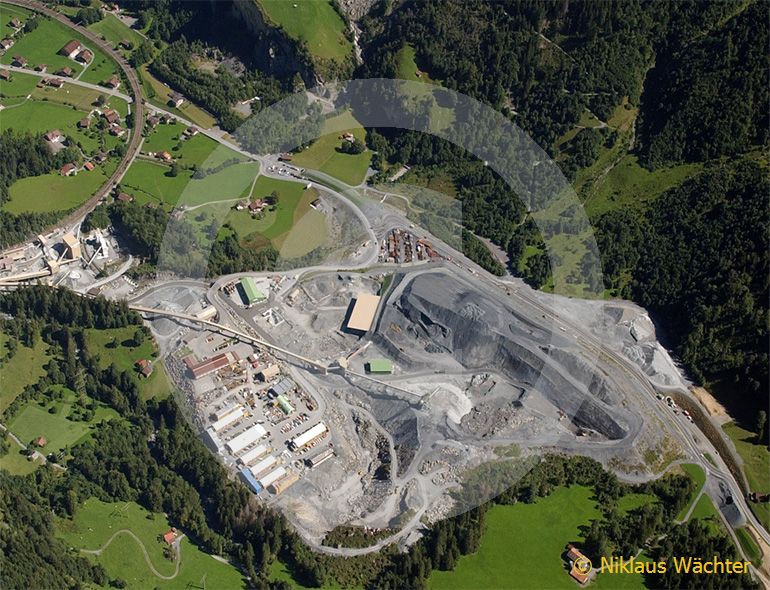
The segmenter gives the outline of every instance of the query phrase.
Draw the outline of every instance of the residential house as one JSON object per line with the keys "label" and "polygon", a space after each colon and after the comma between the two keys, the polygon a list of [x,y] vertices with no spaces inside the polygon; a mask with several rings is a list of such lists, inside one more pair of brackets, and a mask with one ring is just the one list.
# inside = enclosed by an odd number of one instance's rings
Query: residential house
{"label": "residential house", "polygon": [[102,112],[102,116],[106,119],[108,123],[112,125],[116,124],[120,122],[120,116],[118,112],[113,109],[108,109]]}
{"label": "residential house", "polygon": [[76,173],[76,168],[75,164],[71,163],[66,163],[60,170],[60,175],[63,176],[71,176]]}
{"label": "residential house", "polygon": [[0,69],[0,80],[9,81],[11,77],[11,73],[9,70],[5,69]]}
{"label": "residential house", "polygon": [[121,192],[114,198],[118,201],[123,202],[131,202],[135,199],[134,198],[133,196],[127,193],[123,192]]}
{"label": "residential house", "polygon": [[117,75],[113,75],[107,80],[102,84],[111,89],[115,89],[119,88],[121,83],[119,78]]}
{"label": "residential house", "polygon": [[56,75],[68,77],[72,77],[73,71],[69,66],[65,66],[56,71]]}
{"label": "residential house", "polygon": [[60,88],[64,85],[64,81],[62,79],[58,78],[49,78],[44,81],[44,82],[47,86],[56,88]]}
{"label": "residential house", "polygon": [[117,137],[123,137],[126,133],[126,129],[125,129],[119,125],[115,124],[114,124],[110,126],[109,131],[110,135]]}
{"label": "residential house", "polygon": [[75,58],[75,56],[79,54],[83,48],[82,44],[76,40],[70,40],[59,50],[59,54],[67,57],[71,59]]}
{"label": "residential house", "polygon": [[51,143],[59,143],[63,140],[63,136],[59,129],[54,129],[47,132],[44,136],[45,140]]}
{"label": "residential house", "polygon": [[95,167],[95,165],[91,162],[85,162],[84,167],[87,171],[92,171]]}
{"label": "residential house", "polygon": [[20,29],[22,25],[22,22],[17,18],[15,17],[10,20],[10,26],[15,29]]}
{"label": "residential house", "polygon": [[162,151],[157,153],[156,152],[156,157],[161,160],[165,162],[171,162],[172,158],[171,154],[167,151]]}
{"label": "residential house", "polygon": [[0,47],[5,50],[6,50],[12,47],[15,43],[13,39],[9,38],[3,38],[0,42]]}
{"label": "residential house", "polygon": [[85,49],[78,53],[75,59],[80,62],[86,64],[90,63],[93,58],[93,54],[89,50]]}
{"label": "residential house", "polygon": [[173,107],[178,108],[184,103],[184,99],[183,95],[177,92],[172,92],[169,99],[168,104]]}
{"label": "residential house", "polygon": [[91,117],[87,117],[82,119],[78,122],[78,127],[81,129],[87,129],[89,128],[91,123]]}
{"label": "residential house", "polygon": [[157,127],[160,121],[160,119],[156,116],[152,115],[148,117],[146,122],[149,127],[153,129]]}
{"label": "residential house", "polygon": [[45,73],[47,70],[47,65],[43,63],[40,63],[42,64],[38,64],[35,68],[35,71],[42,73]]}
{"label": "residential house", "polygon": [[12,66],[24,68],[26,67],[28,63],[27,59],[22,56],[13,56]]}

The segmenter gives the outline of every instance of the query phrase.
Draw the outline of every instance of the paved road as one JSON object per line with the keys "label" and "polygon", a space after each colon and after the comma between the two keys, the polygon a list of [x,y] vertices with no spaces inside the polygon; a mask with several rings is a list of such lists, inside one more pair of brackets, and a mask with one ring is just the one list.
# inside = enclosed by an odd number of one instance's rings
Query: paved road
{"label": "paved road", "polygon": [[[65,86],[70,85],[74,85],[90,89],[97,91],[106,96],[112,96],[120,98],[133,105],[134,99],[130,96],[120,92],[116,89],[111,89],[95,84],[84,82],[78,79],[63,77],[57,77],[64,82]],[[10,71],[35,76],[41,78],[48,78],[55,77],[48,73],[44,73],[26,68],[17,67],[12,65],[2,66]]]}
{"label": "paved road", "polygon": [[75,24],[66,16],[55,11],[42,3],[32,0],[2,0],[10,4],[23,7],[43,14],[76,31],[114,60],[122,71],[129,84],[133,103],[134,124],[125,156],[114,172],[87,202],[63,220],[51,227],[64,227],[76,223],[96,206],[100,199],[107,195],[123,176],[139,149],[143,138],[142,133],[145,117],[144,105],[141,96],[141,85],[137,74],[124,57],[109,44],[87,28]]}

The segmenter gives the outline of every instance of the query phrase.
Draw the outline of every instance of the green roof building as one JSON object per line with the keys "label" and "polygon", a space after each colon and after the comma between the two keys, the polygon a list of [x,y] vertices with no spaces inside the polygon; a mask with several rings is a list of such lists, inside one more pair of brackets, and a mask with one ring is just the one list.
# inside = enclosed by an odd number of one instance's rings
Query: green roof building
{"label": "green roof building", "polygon": [[291,414],[294,410],[294,408],[288,400],[284,395],[279,395],[277,399],[279,406],[283,412],[287,415]]}
{"label": "green roof building", "polygon": [[264,301],[266,298],[265,294],[258,289],[254,280],[252,277],[243,277],[240,282],[241,287],[246,298],[247,303],[250,305]]}
{"label": "green roof building", "polygon": [[391,361],[387,359],[373,359],[368,361],[367,366],[368,373],[383,374],[392,374],[393,370],[393,366]]}

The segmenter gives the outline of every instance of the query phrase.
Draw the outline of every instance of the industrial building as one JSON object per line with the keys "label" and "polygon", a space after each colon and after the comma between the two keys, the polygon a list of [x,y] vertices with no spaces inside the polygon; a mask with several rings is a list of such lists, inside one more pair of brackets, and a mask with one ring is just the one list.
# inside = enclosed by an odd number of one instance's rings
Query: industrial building
{"label": "industrial building", "polygon": [[294,381],[288,378],[285,378],[272,387],[271,387],[270,391],[273,396],[282,396],[284,395],[295,387]]}
{"label": "industrial building", "polygon": [[323,422],[320,422],[309,429],[291,440],[289,444],[292,449],[297,450],[302,448],[316,438],[327,432],[329,430]]}
{"label": "industrial building", "polygon": [[211,428],[214,432],[219,432],[244,416],[244,409],[240,406],[236,406],[230,410],[214,422],[212,423]]}
{"label": "industrial building", "polygon": [[294,408],[287,398],[283,395],[279,395],[277,399],[278,404],[280,408],[284,414],[289,415],[294,412]]}
{"label": "industrial building", "polygon": [[192,374],[193,378],[196,380],[229,366],[238,360],[237,355],[231,352],[223,353],[204,361],[197,363],[193,357],[189,356],[184,359],[185,364]]}
{"label": "industrial building", "polygon": [[288,488],[299,480],[299,475],[292,472],[286,476],[270,485],[270,491],[276,495],[280,494]]}
{"label": "industrial building", "polygon": [[334,456],[334,450],[331,448],[327,448],[327,449],[319,453],[313,457],[305,460],[305,462],[309,467],[314,468],[321,464],[330,459]]}
{"label": "industrial building", "polygon": [[245,468],[240,471],[240,474],[244,482],[255,494],[259,494],[263,489],[263,488],[248,468]]}
{"label": "industrial building", "polygon": [[286,475],[286,471],[284,467],[278,467],[263,477],[259,479],[259,484],[264,488],[268,487],[268,486],[277,481]]}
{"label": "industrial building", "polygon": [[205,432],[205,436],[204,441],[207,446],[212,450],[217,453],[221,454],[223,450],[223,444],[221,440],[217,435],[212,428],[208,428]]}
{"label": "industrial building", "polygon": [[257,288],[255,281],[252,277],[245,277],[240,280],[240,284],[246,303],[250,306],[263,301],[267,298],[265,294]]}
{"label": "industrial building", "polygon": [[68,258],[73,260],[77,259],[81,257],[81,246],[79,241],[73,234],[69,233],[63,236],[63,240],[65,247],[65,253]]}
{"label": "industrial building", "polygon": [[251,467],[251,472],[257,477],[258,477],[276,464],[277,460],[275,456],[270,455]]}
{"label": "industrial building", "polygon": [[267,445],[260,445],[252,449],[251,449],[239,457],[239,461],[245,466],[248,466],[252,462],[260,458],[269,451]]}
{"label": "industrial building", "polygon": [[366,368],[368,373],[373,374],[393,374],[393,365],[391,361],[387,359],[370,359],[366,364]]}
{"label": "industrial building", "polygon": [[235,455],[267,434],[265,428],[258,424],[256,424],[235,437],[226,443],[226,446],[231,453]]}
{"label": "industrial building", "polygon": [[358,293],[356,297],[346,326],[348,330],[359,333],[365,333],[371,329],[381,297],[380,296],[364,293]]}
{"label": "industrial building", "polygon": [[280,367],[276,364],[265,368],[260,371],[259,375],[262,381],[266,382],[280,374]]}
{"label": "industrial building", "polygon": [[204,320],[214,320],[217,315],[217,309],[213,306],[208,306],[195,314],[197,319]]}

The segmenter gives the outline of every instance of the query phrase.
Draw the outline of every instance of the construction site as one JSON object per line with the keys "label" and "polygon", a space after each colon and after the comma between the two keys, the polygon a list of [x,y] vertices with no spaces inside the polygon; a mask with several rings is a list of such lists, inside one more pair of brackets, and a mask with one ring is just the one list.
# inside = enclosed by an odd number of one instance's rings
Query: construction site
{"label": "construction site", "polygon": [[[341,524],[407,532],[419,528],[420,519],[435,520],[461,509],[456,496],[469,474],[482,465],[500,463],[501,452],[515,447],[519,465],[498,483],[508,486],[530,459],[546,451],[577,452],[623,466],[629,477],[644,478],[658,467],[649,464],[650,453],[676,455],[665,422],[654,413],[655,397],[640,392],[636,383],[536,307],[515,306],[504,290],[471,279],[452,264],[441,262],[388,272],[315,271],[303,274],[259,273],[227,279],[196,288],[182,283],[156,287],[134,302],[144,310],[171,310],[175,317],[146,315],[165,353],[169,375],[186,396],[196,426],[206,444],[264,501],[277,505],[307,539],[320,545],[328,532]],[[611,334],[616,346],[638,347],[640,359],[650,359],[642,349],[651,338],[641,313],[609,313],[581,302],[575,313],[594,316],[595,330]],[[651,374],[657,372],[649,363],[641,368]]]}

